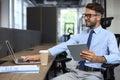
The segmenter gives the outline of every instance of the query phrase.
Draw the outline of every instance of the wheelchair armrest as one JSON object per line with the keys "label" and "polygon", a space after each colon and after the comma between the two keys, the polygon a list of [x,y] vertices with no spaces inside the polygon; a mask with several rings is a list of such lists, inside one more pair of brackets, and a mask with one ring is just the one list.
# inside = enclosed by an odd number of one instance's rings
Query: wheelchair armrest
{"label": "wheelchair armrest", "polygon": [[63,58],[55,60],[57,62],[67,62],[73,59],[70,58]]}
{"label": "wheelchair armrest", "polygon": [[119,65],[120,65],[119,63],[115,63],[117,64],[103,64],[102,67],[107,68],[114,68],[118,66]]}
{"label": "wheelchair armrest", "polygon": [[62,52],[61,54],[57,55],[57,56],[55,60],[57,62],[64,62],[64,63],[69,61],[73,59],[69,58],[67,58],[67,54],[66,51]]}

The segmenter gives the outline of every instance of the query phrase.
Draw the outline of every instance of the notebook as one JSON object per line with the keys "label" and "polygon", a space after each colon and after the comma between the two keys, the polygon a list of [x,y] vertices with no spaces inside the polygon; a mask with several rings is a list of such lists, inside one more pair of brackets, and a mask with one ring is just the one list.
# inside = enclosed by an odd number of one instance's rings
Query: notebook
{"label": "notebook", "polygon": [[79,44],[75,45],[67,45],[68,48],[74,60],[78,61],[83,60],[84,60],[84,59],[80,57],[80,53],[84,50],[88,50],[87,45],[88,44]]}
{"label": "notebook", "polygon": [[23,62],[23,58],[16,58],[15,54],[13,50],[9,41],[7,39],[5,42],[9,51],[10,55],[13,60],[15,64],[35,64],[40,63],[40,60],[37,61],[31,60],[25,62],[24,60]]}

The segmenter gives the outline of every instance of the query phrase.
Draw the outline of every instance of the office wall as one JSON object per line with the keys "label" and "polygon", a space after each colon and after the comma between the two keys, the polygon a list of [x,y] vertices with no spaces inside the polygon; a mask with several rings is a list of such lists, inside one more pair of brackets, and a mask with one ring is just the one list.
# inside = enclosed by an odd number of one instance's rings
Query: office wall
{"label": "office wall", "polygon": [[27,28],[28,30],[32,30],[41,31],[42,33],[42,43],[57,43],[57,7],[28,7],[27,10]]}
{"label": "office wall", "polygon": [[114,18],[112,22],[111,27],[107,28],[110,30],[115,33],[120,34],[120,9],[119,11],[120,5],[120,0],[107,0],[107,16],[110,17],[108,16],[113,16]]}
{"label": "office wall", "polygon": [[42,44],[41,43],[41,32],[40,31],[36,31],[26,30],[27,31],[23,30],[14,30],[14,34],[13,32],[14,37],[13,38],[16,44],[15,43],[16,47],[15,45],[16,51],[18,51],[28,48],[38,45]]}
{"label": "office wall", "polygon": [[6,47],[5,40],[9,40],[15,52],[21,51],[21,50],[33,47],[34,46],[42,44],[41,43],[41,32],[39,31],[23,30],[12,29],[4,28],[0,28],[0,48],[2,45],[2,48],[0,50],[0,57],[5,57],[3,56],[9,55],[8,52],[7,45]]}
{"label": "office wall", "polygon": [[45,43],[57,43],[57,27],[58,29],[57,24],[57,17],[58,19],[57,14],[57,7],[43,7],[42,13],[43,15],[43,21],[42,34],[42,42]]}
{"label": "office wall", "polygon": [[28,7],[27,10],[27,29],[30,30],[42,31],[42,16],[43,18],[42,13],[42,7]]}

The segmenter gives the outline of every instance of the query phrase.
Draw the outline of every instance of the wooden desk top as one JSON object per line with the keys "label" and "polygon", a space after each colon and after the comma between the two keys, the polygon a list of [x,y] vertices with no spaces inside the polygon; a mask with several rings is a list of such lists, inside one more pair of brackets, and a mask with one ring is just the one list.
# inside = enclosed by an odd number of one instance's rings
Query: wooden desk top
{"label": "wooden desk top", "polygon": [[[38,73],[8,73],[0,74],[0,80],[44,80],[46,76],[48,71],[52,64],[55,58],[51,56],[52,57],[49,57],[48,65],[46,66],[42,66],[39,64],[36,65],[40,66],[40,72]],[[21,51],[16,53],[16,56],[19,57],[22,55],[25,56],[23,55],[28,55],[32,54],[30,55],[34,54],[38,54],[39,49],[40,50],[47,49],[53,46],[53,44],[49,44],[51,45],[46,45],[38,46],[28,49]],[[14,62],[11,61],[10,58],[11,60],[10,56],[6,56],[8,57],[5,57],[1,59],[0,60],[7,60],[9,61],[1,65],[6,65],[4,66],[9,65],[15,65]]]}

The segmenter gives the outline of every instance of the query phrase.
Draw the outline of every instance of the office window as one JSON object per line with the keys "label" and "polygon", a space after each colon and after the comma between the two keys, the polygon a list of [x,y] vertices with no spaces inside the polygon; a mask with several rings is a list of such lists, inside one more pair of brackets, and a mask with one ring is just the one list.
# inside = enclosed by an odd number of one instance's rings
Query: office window
{"label": "office window", "polygon": [[71,33],[72,33],[72,35],[76,34],[80,32],[82,27],[80,26],[84,26],[82,24],[84,23],[82,21],[84,20],[81,20],[82,16],[82,14],[84,11],[84,7],[80,7],[82,8],[66,8],[68,9],[64,8],[59,8],[58,11],[59,15],[58,16],[58,42],[61,42],[67,39],[64,38]]}
{"label": "office window", "polygon": [[12,0],[9,0],[9,26],[7,27],[12,28],[14,25],[13,26],[14,22],[13,24],[14,20],[12,16],[13,16],[14,11],[13,10],[15,9],[11,9],[14,7],[13,4]]}
{"label": "office window", "polygon": [[14,0],[14,15],[15,27],[17,29],[22,29],[22,0]]}
{"label": "office window", "polygon": [[28,1],[30,0],[9,0],[9,28],[22,29],[26,30],[27,28],[26,21],[27,23],[26,18],[26,14],[27,16],[26,9],[28,6],[33,6],[33,4]]}
{"label": "office window", "polygon": [[23,2],[23,6],[24,4],[23,9],[22,18],[23,16],[22,22],[23,20],[22,28],[26,30],[27,28],[27,20],[26,22],[27,18],[26,15],[27,17],[27,10],[28,4],[25,2]]}
{"label": "office window", "polygon": [[64,30],[69,28],[67,27],[71,28],[73,28],[69,26],[73,26],[75,28],[76,25],[77,27],[76,23],[77,25],[77,9],[72,9],[68,8],[70,9],[60,9],[60,21],[59,19],[60,27],[58,27],[62,29],[59,29],[60,31],[61,36],[62,34],[66,34],[69,32],[65,32],[68,30]]}

